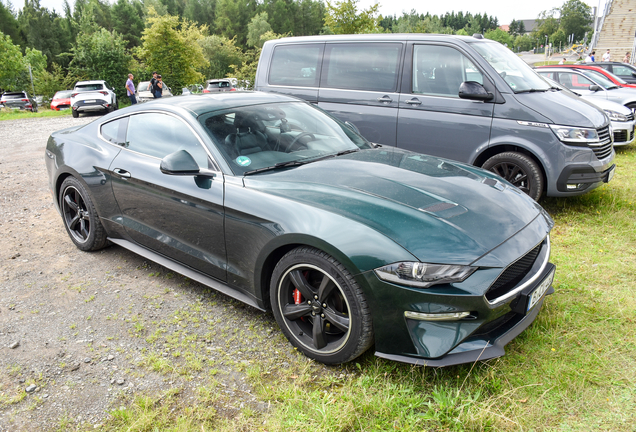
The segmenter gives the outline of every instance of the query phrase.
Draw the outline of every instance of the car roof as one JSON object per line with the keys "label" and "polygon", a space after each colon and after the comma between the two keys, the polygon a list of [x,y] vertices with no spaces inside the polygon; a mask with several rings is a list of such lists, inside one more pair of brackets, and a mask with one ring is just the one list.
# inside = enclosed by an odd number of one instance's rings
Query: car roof
{"label": "car roof", "polygon": [[101,84],[105,83],[105,80],[91,80],[87,81],[79,81],[75,84],[76,86],[82,84]]}
{"label": "car roof", "polygon": [[140,111],[149,109],[154,107],[172,110],[186,110],[196,117],[208,112],[234,108],[234,107],[254,105],[267,103],[288,102],[300,102],[307,103],[300,99],[293,97],[275,93],[241,91],[237,92],[225,92],[184,95],[168,98],[161,98],[144,103],[131,106],[126,110],[135,111]]}

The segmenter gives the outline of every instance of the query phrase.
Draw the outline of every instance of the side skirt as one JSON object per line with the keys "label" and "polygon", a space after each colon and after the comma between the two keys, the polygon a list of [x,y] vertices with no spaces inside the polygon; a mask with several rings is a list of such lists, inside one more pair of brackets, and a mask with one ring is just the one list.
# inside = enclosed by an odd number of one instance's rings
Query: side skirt
{"label": "side skirt", "polygon": [[143,247],[129,241],[121,239],[115,239],[108,237],[109,241],[163,266],[224,294],[230,297],[240,301],[261,311],[265,312],[266,310],[257,304],[253,298],[245,294],[231,288],[226,284],[183,265]]}

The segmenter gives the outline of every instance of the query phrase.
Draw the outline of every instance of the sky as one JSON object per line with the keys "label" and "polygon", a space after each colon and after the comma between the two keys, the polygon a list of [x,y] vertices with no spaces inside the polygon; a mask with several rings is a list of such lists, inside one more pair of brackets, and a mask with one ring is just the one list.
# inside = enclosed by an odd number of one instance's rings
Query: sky
{"label": "sky", "polygon": [[[518,20],[525,19],[536,19],[540,12],[562,6],[566,0],[536,0],[519,2],[514,0],[453,0],[447,3],[443,1],[388,0],[359,0],[358,9],[365,9],[376,3],[380,4],[379,12],[384,16],[393,15],[400,16],[403,11],[410,12],[414,8],[418,13],[440,15],[453,11],[457,12],[486,13],[490,16],[494,15],[498,18],[499,24],[508,24],[514,19]],[[40,4],[49,9],[54,9],[63,16],[63,0],[40,0]],[[604,7],[605,0],[582,0],[591,7]],[[19,0],[13,0],[14,8],[21,8],[23,3]],[[69,0],[69,4],[73,7],[74,0]]]}

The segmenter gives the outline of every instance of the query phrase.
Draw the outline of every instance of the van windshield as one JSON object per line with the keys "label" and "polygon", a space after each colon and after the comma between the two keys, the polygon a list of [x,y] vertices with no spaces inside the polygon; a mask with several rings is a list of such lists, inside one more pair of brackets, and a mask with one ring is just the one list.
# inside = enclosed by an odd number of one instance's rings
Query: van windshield
{"label": "van windshield", "polygon": [[498,43],[487,43],[481,42],[471,42],[472,47],[488,62],[505,81],[514,93],[541,91],[548,91],[550,87],[531,67],[509,49]]}

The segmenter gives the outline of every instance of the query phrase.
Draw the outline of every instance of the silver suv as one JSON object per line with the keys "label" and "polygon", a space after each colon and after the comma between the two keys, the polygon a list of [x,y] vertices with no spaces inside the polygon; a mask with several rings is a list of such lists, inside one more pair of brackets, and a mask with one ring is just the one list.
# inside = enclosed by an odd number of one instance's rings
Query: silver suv
{"label": "silver suv", "polygon": [[107,112],[111,112],[118,109],[118,102],[113,87],[109,86],[107,82],[103,80],[93,80],[91,81],[83,81],[77,82],[71,95],[71,105],[73,117],[77,118],[81,112],[103,111]]}

